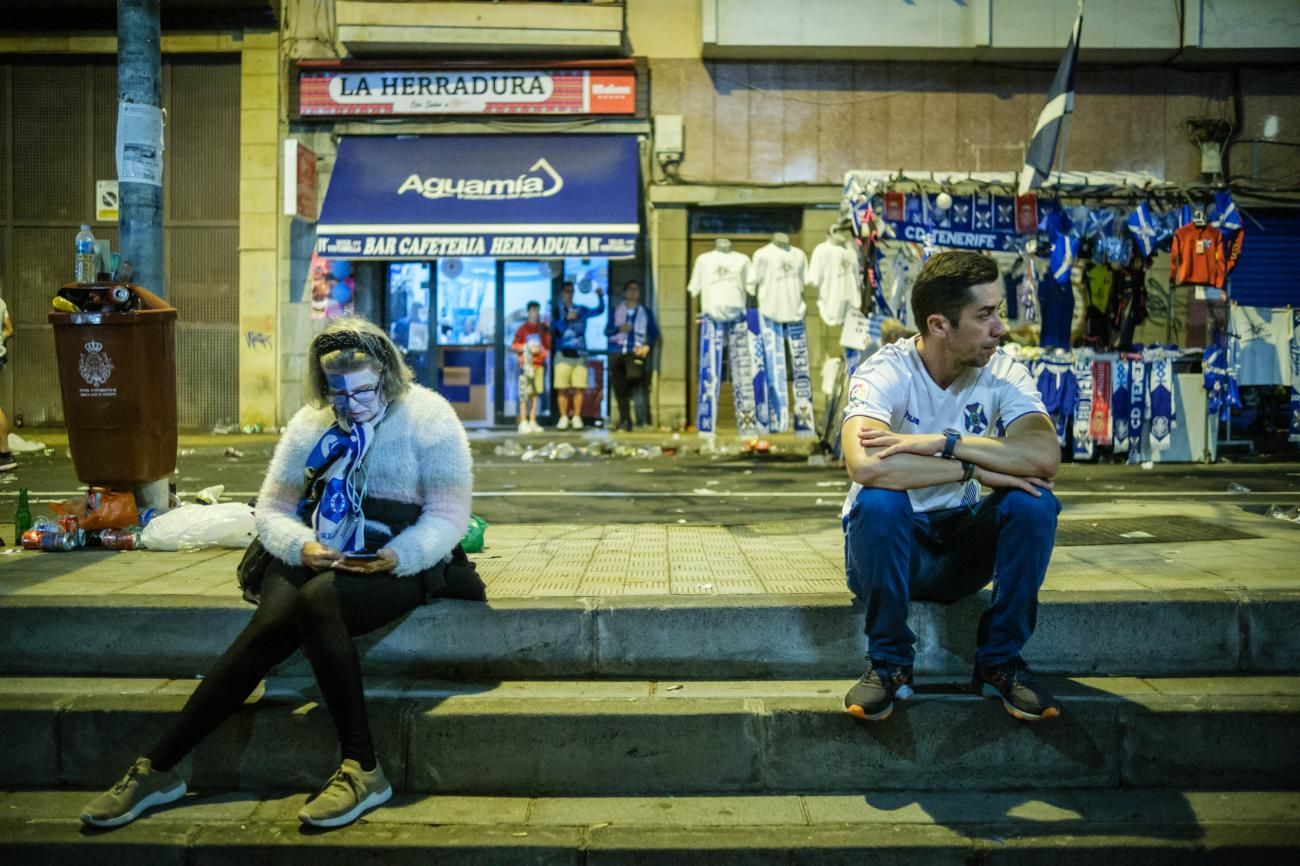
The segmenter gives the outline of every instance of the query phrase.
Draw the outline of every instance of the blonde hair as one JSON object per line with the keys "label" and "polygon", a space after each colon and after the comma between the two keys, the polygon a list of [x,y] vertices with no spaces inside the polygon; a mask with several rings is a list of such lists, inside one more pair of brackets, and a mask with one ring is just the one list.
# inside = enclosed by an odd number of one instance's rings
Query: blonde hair
{"label": "blonde hair", "polygon": [[392,403],[402,398],[409,390],[414,377],[399,351],[385,332],[375,324],[361,317],[341,317],[334,320],[312,340],[308,352],[304,383],[304,397],[307,404],[323,409],[327,404],[327,373],[344,373],[371,368],[380,374],[385,402]]}

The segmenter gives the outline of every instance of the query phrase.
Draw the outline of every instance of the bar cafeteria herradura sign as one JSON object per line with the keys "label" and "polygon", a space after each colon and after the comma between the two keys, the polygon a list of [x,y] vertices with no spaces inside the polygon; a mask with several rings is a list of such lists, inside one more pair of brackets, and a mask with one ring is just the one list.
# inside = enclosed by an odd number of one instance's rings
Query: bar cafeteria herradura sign
{"label": "bar cafeteria herradura sign", "polygon": [[358,70],[300,71],[299,113],[303,116],[430,115],[628,115],[636,113],[636,74],[632,69],[479,70],[457,69],[453,70],[404,70],[392,71]]}

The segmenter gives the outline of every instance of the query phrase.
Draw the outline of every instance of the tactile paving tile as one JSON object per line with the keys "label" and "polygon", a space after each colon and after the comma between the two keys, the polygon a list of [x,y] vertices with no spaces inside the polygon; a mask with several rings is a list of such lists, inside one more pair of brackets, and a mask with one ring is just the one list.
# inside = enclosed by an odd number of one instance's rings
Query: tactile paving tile
{"label": "tactile paving tile", "polygon": [[638,583],[625,586],[623,596],[660,596],[672,594],[671,589],[669,584],[665,582],[661,584],[646,584]]}
{"label": "tactile paving tile", "polygon": [[671,594],[700,595],[714,594],[716,590],[713,582],[699,582],[683,581],[679,582],[674,580],[671,585]]}
{"label": "tactile paving tile", "polygon": [[716,580],[714,584],[717,594],[761,594],[766,592],[765,586],[757,580]]}
{"label": "tactile paving tile", "polygon": [[843,592],[847,592],[847,588],[843,579],[836,580],[827,579],[819,580],[775,581],[764,580],[763,584],[769,592],[785,594],[823,594]]}
{"label": "tactile paving tile", "polygon": [[618,583],[598,582],[600,583],[584,581],[579,587],[575,594],[579,596],[620,596],[625,594],[626,588],[624,585]]}
{"label": "tactile paving tile", "polygon": [[1135,580],[1112,574],[1104,573],[1081,574],[1065,577],[1055,574],[1049,570],[1044,582],[1044,587],[1049,590],[1053,589],[1070,590],[1079,589],[1117,591],[1138,589],[1141,585]]}
{"label": "tactile paving tile", "polygon": [[576,595],[580,582],[576,580],[552,581],[543,580],[535,582],[530,590],[530,595],[548,595],[571,596]]}

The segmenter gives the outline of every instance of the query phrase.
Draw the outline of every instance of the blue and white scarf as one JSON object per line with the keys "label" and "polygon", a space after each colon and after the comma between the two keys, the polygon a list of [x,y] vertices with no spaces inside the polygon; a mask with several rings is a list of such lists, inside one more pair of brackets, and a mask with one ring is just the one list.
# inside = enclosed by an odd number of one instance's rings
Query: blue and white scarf
{"label": "blue and white scarf", "polygon": [[365,518],[362,507],[365,491],[363,464],[374,437],[375,430],[386,410],[382,410],[372,422],[350,423],[340,418],[324,433],[309,453],[304,470],[309,492],[320,486],[319,496],[310,515],[305,512],[313,506],[310,495],[300,502],[299,512],[305,521],[309,517],[318,542],[344,553],[358,552],[365,549]]}
{"label": "blue and white scarf", "polygon": [[620,346],[620,353],[627,353],[640,346],[648,345],[648,330],[649,316],[639,314],[643,311],[640,305],[634,308],[629,308],[626,303],[621,303],[614,309],[614,325],[619,329],[630,321],[632,325],[632,331],[628,333],[617,332],[610,339]]}
{"label": "blue and white scarf", "polygon": [[1290,409],[1289,442],[1300,443],[1300,309],[1293,309],[1293,332],[1290,347],[1290,356],[1292,377],[1290,395]]}
{"label": "blue and white scarf", "polygon": [[697,430],[702,436],[716,433],[716,414],[721,385],[723,352],[727,354],[733,387],[733,399],[738,431],[744,437],[766,432],[766,401],[763,406],[763,416],[761,424],[756,393],[765,393],[765,383],[755,378],[761,370],[761,345],[752,345],[750,337],[750,324],[746,318],[724,323],[705,316],[700,319],[699,372],[697,407]]}
{"label": "blue and white scarf", "polygon": [[[768,409],[768,432],[789,432],[792,420],[798,437],[815,436],[806,328],[802,320],[789,323],[782,323],[760,316],[760,332],[766,376],[766,401]],[[790,350],[795,398],[792,418],[790,398],[787,383],[788,374],[785,355],[787,343]]]}
{"label": "blue and white scarf", "polygon": [[1147,401],[1148,405],[1147,416],[1150,420],[1149,431],[1149,445],[1152,454],[1168,449],[1172,443],[1172,432],[1177,426],[1176,406],[1174,400],[1173,360],[1175,356],[1163,347],[1153,347],[1144,350],[1143,354],[1148,373]]}
{"label": "blue and white scarf", "polygon": [[1073,455],[1076,461],[1091,461],[1095,454],[1094,442],[1090,432],[1094,393],[1092,368],[1093,352],[1086,350],[1078,350],[1075,354],[1072,369],[1076,387],[1076,398],[1073,410],[1072,435],[1073,443]]}

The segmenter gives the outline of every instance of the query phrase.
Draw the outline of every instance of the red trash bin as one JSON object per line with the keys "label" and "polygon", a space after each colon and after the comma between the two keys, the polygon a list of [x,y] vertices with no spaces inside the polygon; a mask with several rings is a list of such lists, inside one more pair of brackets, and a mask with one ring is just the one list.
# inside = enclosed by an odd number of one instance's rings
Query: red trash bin
{"label": "red trash bin", "polygon": [[[47,320],[53,325],[64,418],[76,474],[84,484],[105,486],[131,486],[167,477],[175,471],[177,450],[177,403],[174,329],[178,311],[140,286],[128,285],[141,308],[130,312],[50,312]],[[66,285],[58,293],[74,301],[92,290],[109,291],[115,284]]]}

